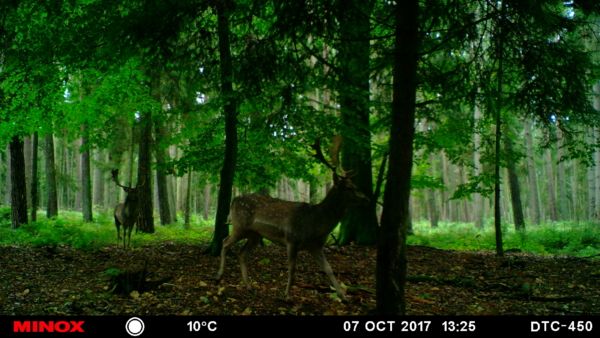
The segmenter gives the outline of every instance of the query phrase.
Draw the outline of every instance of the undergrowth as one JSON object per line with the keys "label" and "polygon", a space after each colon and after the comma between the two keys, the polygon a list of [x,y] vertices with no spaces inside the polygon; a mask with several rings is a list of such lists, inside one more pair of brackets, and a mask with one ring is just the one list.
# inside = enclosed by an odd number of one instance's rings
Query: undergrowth
{"label": "undergrowth", "polygon": [[[566,255],[584,257],[600,254],[600,224],[588,222],[569,222],[565,221],[538,225],[527,225],[525,231],[517,231],[512,227],[504,226],[503,231],[503,246],[505,250],[514,249],[539,254]],[[476,229],[472,223],[456,223],[440,222],[438,228],[431,228],[429,222],[413,222],[413,230],[414,234],[408,237],[408,244],[430,246],[444,249],[463,250],[495,250],[495,233],[492,226],[488,226],[483,229]]]}
{"label": "undergrowth", "polygon": [[[22,245],[43,246],[66,245],[81,249],[93,249],[113,245],[122,245],[122,242],[118,242],[112,214],[95,212],[93,223],[84,223],[80,212],[61,211],[57,218],[47,219],[41,211],[38,215],[38,221],[23,225],[17,229],[11,229],[10,218],[10,208],[0,207],[0,245]],[[503,230],[503,245],[505,250],[513,249],[538,254],[566,255],[583,257],[600,255],[600,224],[588,222],[557,222],[540,225],[527,225],[526,231],[520,232],[506,225]],[[431,228],[427,221],[413,222],[413,235],[408,237],[408,244],[429,246],[442,249],[463,250],[495,250],[495,236],[492,225],[488,225],[483,229],[476,229],[472,223],[460,223],[440,222],[438,228]],[[170,241],[177,243],[207,243],[211,240],[213,232],[213,224],[211,219],[205,220],[193,215],[190,228],[186,229],[180,216],[177,223],[163,226],[155,219],[155,234],[132,233],[131,242],[134,247]]]}

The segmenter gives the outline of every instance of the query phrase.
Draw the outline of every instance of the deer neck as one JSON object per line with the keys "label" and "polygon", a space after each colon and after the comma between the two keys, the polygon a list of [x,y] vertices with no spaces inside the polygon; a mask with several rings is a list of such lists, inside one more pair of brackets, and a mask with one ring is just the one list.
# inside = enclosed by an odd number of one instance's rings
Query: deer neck
{"label": "deer neck", "polygon": [[323,201],[316,206],[322,210],[323,220],[323,224],[327,225],[324,230],[328,233],[332,231],[343,216],[346,208],[342,195],[342,193],[338,188],[334,186],[327,194]]}

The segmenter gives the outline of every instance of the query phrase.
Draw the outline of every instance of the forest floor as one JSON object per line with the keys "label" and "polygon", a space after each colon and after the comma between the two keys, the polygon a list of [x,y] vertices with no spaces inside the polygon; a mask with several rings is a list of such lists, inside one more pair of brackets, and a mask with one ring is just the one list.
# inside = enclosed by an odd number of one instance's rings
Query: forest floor
{"label": "forest floor", "polygon": [[[78,250],[64,246],[42,247],[0,246],[0,315],[263,315],[280,314],[303,315],[361,315],[370,313],[375,305],[375,248],[355,246],[326,248],[326,255],[340,281],[347,287],[348,302],[341,302],[330,287],[326,276],[318,271],[317,265],[307,253],[299,254],[295,286],[291,289],[292,300],[286,301],[283,296],[287,277],[285,250],[281,247],[269,245],[255,249],[249,262],[249,275],[253,282],[250,291],[240,284],[239,265],[235,253],[229,254],[223,281],[217,286],[213,280],[219,260],[203,253],[205,247],[168,243],[125,250],[114,245],[93,251]],[[519,253],[497,258],[492,252],[471,252],[443,250],[412,245],[408,250],[407,312],[411,315],[525,315],[600,314],[600,263],[599,259],[538,256]],[[124,288],[110,277],[121,271],[143,271],[145,265],[147,274],[144,290],[116,293]],[[130,274],[131,285],[136,285],[140,278]]]}

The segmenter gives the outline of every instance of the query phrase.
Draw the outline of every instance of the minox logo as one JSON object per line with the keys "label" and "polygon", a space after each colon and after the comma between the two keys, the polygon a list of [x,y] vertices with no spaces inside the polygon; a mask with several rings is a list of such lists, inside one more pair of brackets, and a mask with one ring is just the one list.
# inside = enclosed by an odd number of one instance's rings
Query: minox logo
{"label": "minox logo", "polygon": [[85,332],[83,327],[84,321],[68,321],[64,320],[56,321],[50,320],[46,321],[40,320],[26,320],[22,321],[13,321],[13,333],[18,333],[77,333],[75,332],[83,333]]}

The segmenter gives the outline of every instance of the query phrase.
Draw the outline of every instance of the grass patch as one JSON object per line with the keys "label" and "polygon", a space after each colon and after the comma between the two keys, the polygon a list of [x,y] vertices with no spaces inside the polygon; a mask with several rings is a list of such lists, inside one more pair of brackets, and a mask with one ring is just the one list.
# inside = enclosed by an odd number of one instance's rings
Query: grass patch
{"label": "grass patch", "polygon": [[[38,221],[23,225],[17,229],[11,229],[10,217],[6,220],[0,218],[0,245],[29,245],[36,246],[59,245],[66,245],[81,249],[92,249],[117,244],[116,228],[111,214],[95,213],[93,222],[89,223],[82,222],[82,216],[80,212],[61,211],[58,217],[54,219],[47,219],[41,212],[38,216]],[[212,223],[201,220],[195,219],[190,228],[186,230],[181,222],[164,226],[155,223],[155,234],[133,233],[131,239],[132,245],[139,246],[168,241],[180,243],[188,243],[209,242],[213,232]],[[4,211],[0,208],[0,217]]]}
{"label": "grass patch", "polygon": [[[512,226],[503,226],[503,249],[519,249],[523,251],[539,254],[553,254],[585,257],[600,254],[600,224],[588,222],[556,222],[556,223],[537,225],[528,225],[525,232],[516,232]],[[408,243],[414,245],[422,245],[435,247],[443,249],[462,250],[495,250],[495,233],[492,226],[488,226],[483,229],[476,229],[472,223],[456,223],[440,222],[439,228],[431,228],[427,221],[413,222],[414,235],[408,237]]]}

